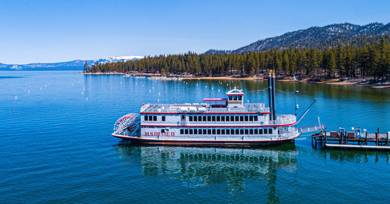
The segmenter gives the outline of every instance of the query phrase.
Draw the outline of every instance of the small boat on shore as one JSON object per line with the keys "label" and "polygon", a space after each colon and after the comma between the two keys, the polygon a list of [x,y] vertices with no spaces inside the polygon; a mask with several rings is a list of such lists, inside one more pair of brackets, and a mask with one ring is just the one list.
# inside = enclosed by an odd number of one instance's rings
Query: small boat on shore
{"label": "small boat on shore", "polygon": [[145,104],[141,106],[139,114],[128,114],[120,118],[116,123],[114,129],[112,136],[125,140],[140,144],[161,145],[200,146],[259,146],[280,144],[293,141],[301,134],[296,127],[297,123],[297,119],[295,114],[276,114],[275,101],[275,73],[270,71],[268,78],[268,107],[263,103],[244,103],[245,93],[241,90],[236,88],[227,92],[225,98],[204,98],[202,103],[166,104]]}

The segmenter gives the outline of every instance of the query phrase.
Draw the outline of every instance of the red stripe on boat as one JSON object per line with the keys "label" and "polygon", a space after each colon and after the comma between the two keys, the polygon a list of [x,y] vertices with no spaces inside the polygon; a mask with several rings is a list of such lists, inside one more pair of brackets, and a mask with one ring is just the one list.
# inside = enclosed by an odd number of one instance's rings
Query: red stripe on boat
{"label": "red stripe on boat", "polygon": [[141,112],[140,114],[166,114],[173,115],[190,114],[199,114],[197,115],[206,114],[216,114],[223,115],[240,114],[270,114],[270,112],[205,112],[191,113],[185,112],[181,113],[177,112]]}
{"label": "red stripe on boat", "polygon": [[203,101],[226,101],[226,99],[224,98],[203,98]]}

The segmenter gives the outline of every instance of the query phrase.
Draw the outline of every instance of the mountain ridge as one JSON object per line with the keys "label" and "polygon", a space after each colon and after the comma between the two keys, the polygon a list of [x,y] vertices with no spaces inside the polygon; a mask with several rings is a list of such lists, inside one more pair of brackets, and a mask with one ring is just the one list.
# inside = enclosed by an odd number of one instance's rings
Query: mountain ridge
{"label": "mountain ridge", "polygon": [[249,52],[264,51],[275,49],[304,48],[325,48],[334,47],[341,44],[358,44],[360,38],[377,38],[383,36],[390,36],[390,23],[385,24],[376,22],[364,25],[360,25],[349,23],[332,24],[324,26],[313,26],[306,29],[302,29],[285,33],[281,35],[260,40],[254,42],[234,50],[219,50],[211,49],[205,52],[205,54],[240,54]]}

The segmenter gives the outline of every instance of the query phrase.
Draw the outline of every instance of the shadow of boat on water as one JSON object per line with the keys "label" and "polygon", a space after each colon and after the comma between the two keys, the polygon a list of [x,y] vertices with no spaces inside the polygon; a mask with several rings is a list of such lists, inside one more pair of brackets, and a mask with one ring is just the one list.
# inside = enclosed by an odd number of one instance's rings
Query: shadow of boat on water
{"label": "shadow of boat on water", "polygon": [[210,185],[226,183],[230,191],[245,191],[245,181],[249,179],[254,180],[258,179],[266,181],[268,189],[267,199],[271,204],[278,200],[278,196],[276,190],[277,170],[281,169],[290,172],[296,172],[297,152],[293,143],[283,145],[276,147],[265,148],[261,149],[257,148],[246,149],[236,148],[185,147],[153,146],[135,146],[128,143],[121,143],[115,146],[115,147],[123,159],[132,164],[136,163],[140,165],[141,171],[144,176],[165,176],[180,180],[188,186],[193,188]]}

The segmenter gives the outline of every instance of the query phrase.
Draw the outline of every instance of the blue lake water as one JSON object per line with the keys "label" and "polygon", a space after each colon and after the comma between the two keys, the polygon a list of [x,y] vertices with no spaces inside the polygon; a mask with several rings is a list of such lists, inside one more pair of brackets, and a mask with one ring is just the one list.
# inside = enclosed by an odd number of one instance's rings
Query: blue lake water
{"label": "blue lake water", "polygon": [[[247,101],[254,102],[266,102],[265,84],[261,82],[197,81],[163,81],[117,76],[85,76],[77,72],[55,72],[0,72],[0,203],[185,203],[383,203],[390,202],[390,154],[385,152],[320,150],[311,148],[310,135],[303,135],[293,144],[270,148],[253,149],[197,148],[151,146],[131,146],[111,137],[113,124],[118,117],[130,112],[137,112],[141,104],[151,102],[172,103],[200,101],[204,97],[221,97],[230,87],[244,88]],[[373,132],[376,128],[390,132],[390,90],[385,90],[357,87],[284,83],[277,83],[277,112],[282,113],[293,113],[296,100],[303,109],[316,97],[317,103],[301,126],[316,125],[318,115],[330,130],[340,127],[363,127]]]}

